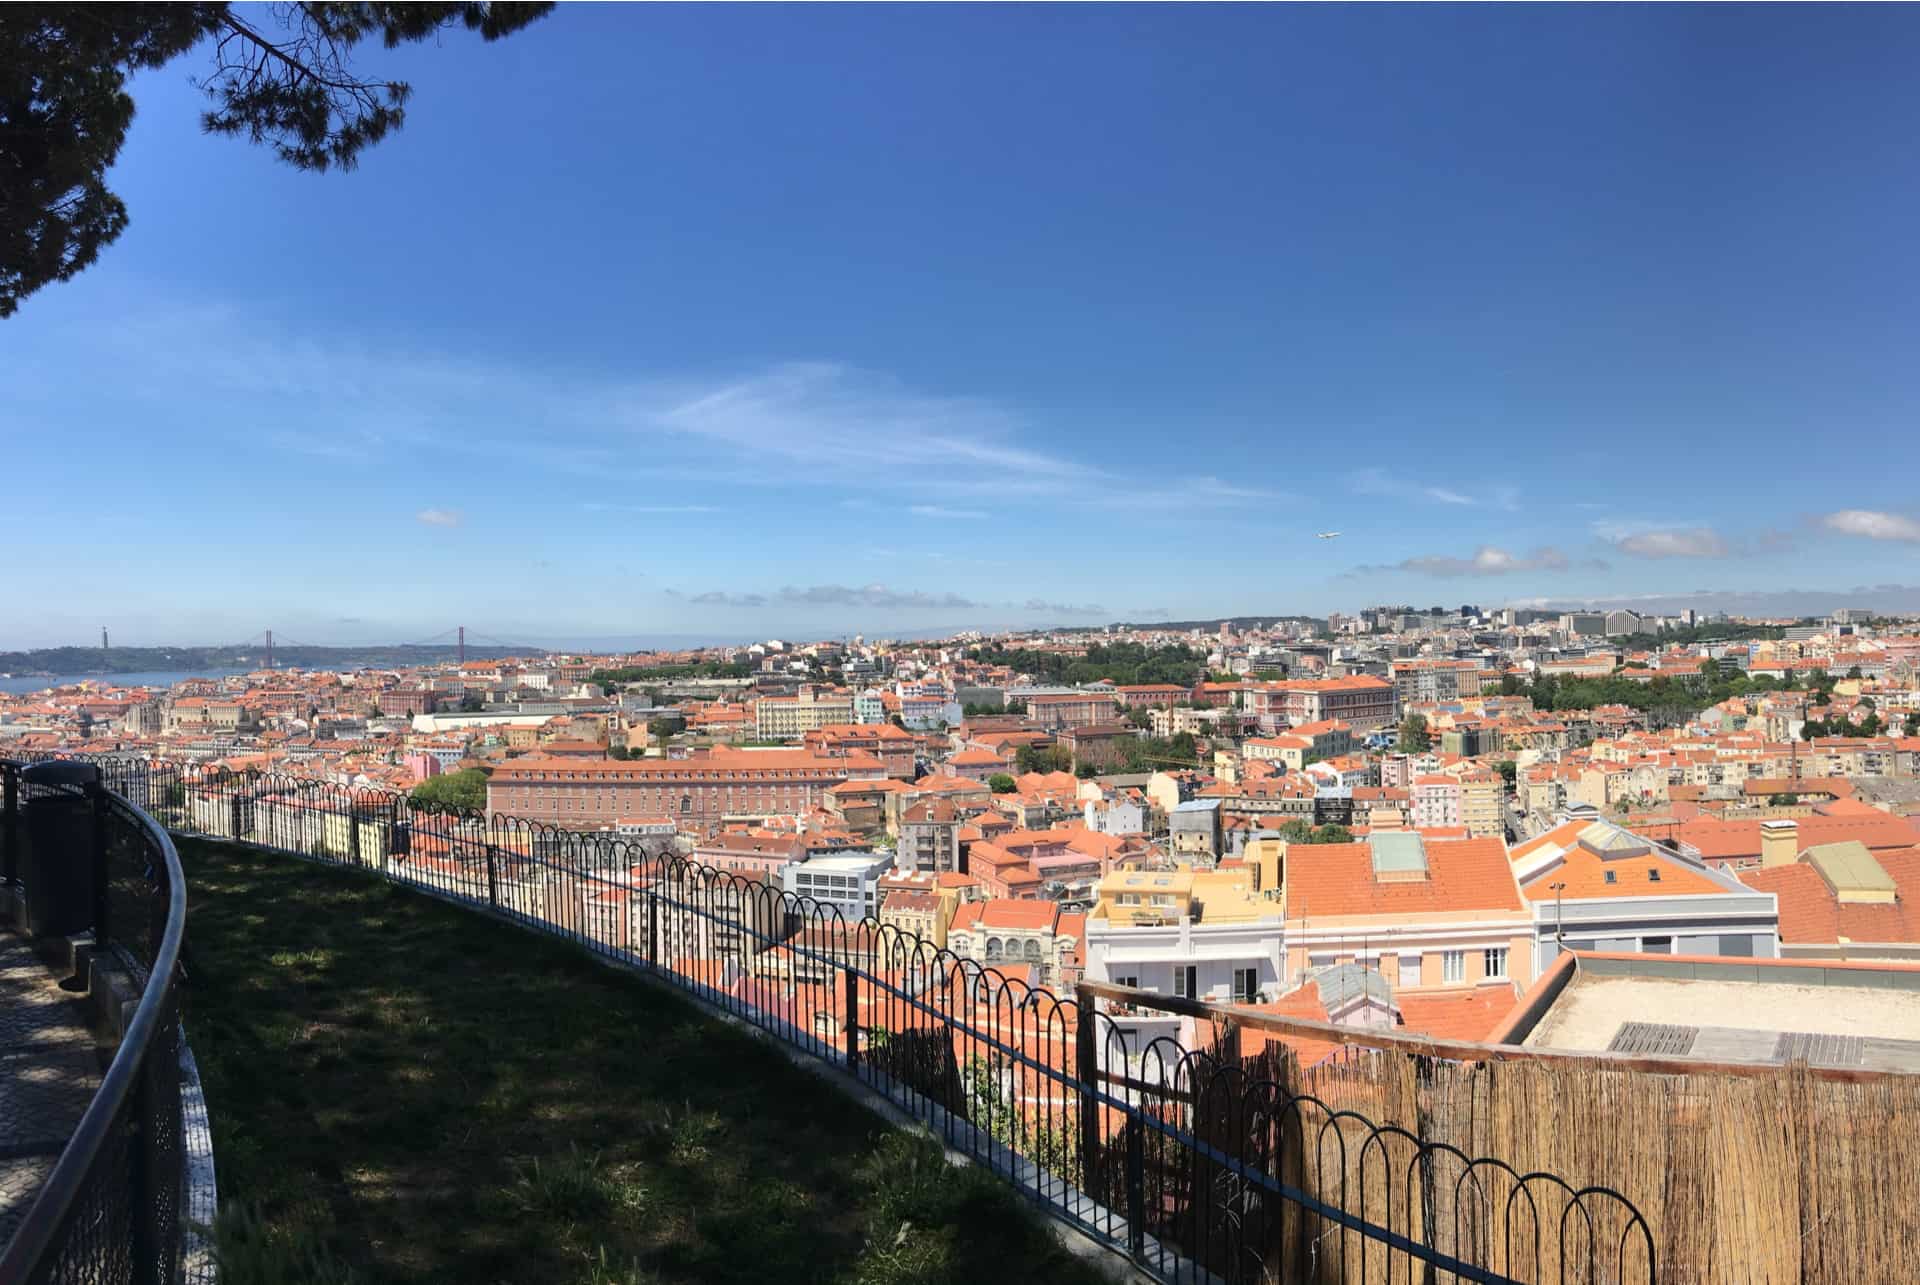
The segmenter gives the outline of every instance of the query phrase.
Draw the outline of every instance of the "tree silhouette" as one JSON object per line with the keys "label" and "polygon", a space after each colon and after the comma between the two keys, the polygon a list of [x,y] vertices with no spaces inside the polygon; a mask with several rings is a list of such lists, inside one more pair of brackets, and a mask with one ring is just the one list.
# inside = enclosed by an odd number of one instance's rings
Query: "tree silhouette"
{"label": "tree silhouette", "polygon": [[354,74],[351,55],[361,42],[377,36],[387,48],[424,40],[458,24],[490,41],[519,30],[554,7],[547,3],[309,3],[239,10],[227,3],[21,4],[0,6],[0,318],[12,315],[24,298],[51,282],[68,280],[91,265],[128,225],[128,208],[105,182],[135,113],[126,81],[136,71],[158,68],[208,40],[213,50],[213,74],[195,81],[214,103],[201,120],[208,132],[244,136],[300,169],[353,168],[363,150],[402,126],[411,85]]}

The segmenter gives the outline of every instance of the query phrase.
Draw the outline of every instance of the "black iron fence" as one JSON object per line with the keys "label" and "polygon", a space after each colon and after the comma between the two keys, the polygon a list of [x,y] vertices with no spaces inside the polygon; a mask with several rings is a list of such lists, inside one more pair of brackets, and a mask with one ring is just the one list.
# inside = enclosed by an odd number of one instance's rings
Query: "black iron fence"
{"label": "black iron fence", "polygon": [[38,878],[41,909],[47,908],[57,879],[78,876],[79,929],[92,935],[91,954],[108,958],[139,987],[139,998],[98,1088],[28,1212],[0,1252],[0,1282],[172,1282],[179,1278],[183,1169],[180,1061],[180,959],[185,923],[184,883],[171,838],[138,804],[94,779],[39,779],[20,762],[0,759],[0,877],[33,906]]}
{"label": "black iron fence", "polygon": [[1166,1281],[1653,1281],[1653,1236],[1634,1205],[1610,1189],[1512,1169],[1308,1093],[1287,1059],[1237,1056],[1231,1041],[1193,1049],[1102,1008],[1084,987],[1070,998],[1044,983],[963,958],[919,936],[749,878],[652,851],[609,832],[584,833],[521,818],[417,811],[403,794],[294,776],[110,759],[100,763],[113,787],[173,828],[377,871],[388,878],[561,937],[660,978],[858,1078],[1042,1205]]}

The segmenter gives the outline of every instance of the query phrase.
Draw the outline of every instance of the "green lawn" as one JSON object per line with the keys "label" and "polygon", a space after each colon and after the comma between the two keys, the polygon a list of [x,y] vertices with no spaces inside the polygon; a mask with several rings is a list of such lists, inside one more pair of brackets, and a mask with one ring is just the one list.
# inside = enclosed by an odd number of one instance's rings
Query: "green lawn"
{"label": "green lawn", "polygon": [[357,870],[324,868],[250,849],[182,840],[189,891],[188,1033],[205,1078],[223,1207],[219,1237],[227,1285],[301,1281],[622,1282],[657,1280],[919,1282],[1093,1281],[1097,1276],[1058,1247],[1017,1197],[983,1172],[949,1168],[931,1140],[893,1129],[760,1041],[711,1020],[673,996],[594,962],[574,948],[411,893]]}

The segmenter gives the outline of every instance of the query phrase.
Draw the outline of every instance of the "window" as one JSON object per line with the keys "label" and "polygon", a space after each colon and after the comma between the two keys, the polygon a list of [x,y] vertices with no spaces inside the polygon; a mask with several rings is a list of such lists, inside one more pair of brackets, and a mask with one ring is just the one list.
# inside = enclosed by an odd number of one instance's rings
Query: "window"
{"label": "window", "polygon": [[1489,978],[1502,978],[1506,976],[1507,968],[1508,949],[1503,947],[1484,949],[1484,964],[1485,976]]}
{"label": "window", "polygon": [[1660,882],[1662,877],[1659,869],[1655,868],[1649,868],[1647,872],[1649,881],[1652,882]]}
{"label": "window", "polygon": [[1611,885],[1617,883],[1617,872],[1610,869],[1604,872],[1604,883]]}
{"label": "window", "polygon": [[1234,1000],[1241,1003],[1250,1003],[1256,1000],[1258,993],[1258,970],[1254,968],[1237,968],[1233,970],[1232,992]]}
{"label": "window", "polygon": [[1464,980],[1464,967],[1465,953],[1461,951],[1445,951],[1443,955],[1443,982],[1459,982]]}
{"label": "window", "polygon": [[1179,997],[1192,998],[1196,997],[1197,968],[1189,964],[1188,966],[1177,966],[1173,969],[1174,979],[1174,994]]}
{"label": "window", "polygon": [[1137,976],[1118,976],[1113,979],[1115,985],[1123,987],[1138,988],[1139,981]]}
{"label": "window", "polygon": [[1643,939],[1642,947],[1643,953],[1654,954],[1673,954],[1673,941],[1671,937],[1649,937]]}

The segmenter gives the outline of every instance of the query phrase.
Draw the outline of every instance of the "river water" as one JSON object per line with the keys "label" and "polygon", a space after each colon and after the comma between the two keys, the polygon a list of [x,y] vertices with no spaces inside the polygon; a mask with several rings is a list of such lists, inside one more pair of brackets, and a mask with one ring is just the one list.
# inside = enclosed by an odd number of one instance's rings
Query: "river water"
{"label": "river water", "polygon": [[251,672],[244,669],[214,669],[205,671],[163,671],[128,673],[66,675],[54,677],[0,677],[0,693],[25,694],[88,681],[125,687],[140,686],[166,688],[186,679],[196,677],[217,678],[236,673]]}

